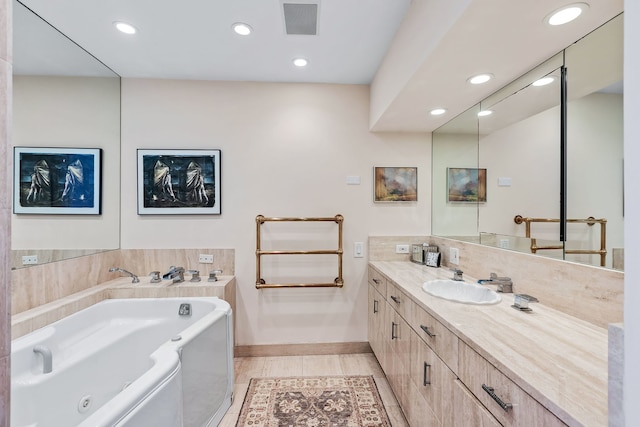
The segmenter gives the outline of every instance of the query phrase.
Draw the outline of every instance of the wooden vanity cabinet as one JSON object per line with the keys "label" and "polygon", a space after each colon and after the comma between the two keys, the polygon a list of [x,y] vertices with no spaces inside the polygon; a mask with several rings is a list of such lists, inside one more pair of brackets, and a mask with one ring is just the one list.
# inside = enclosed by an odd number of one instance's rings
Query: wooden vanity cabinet
{"label": "wooden vanity cabinet", "polygon": [[369,329],[368,334],[371,346],[411,427],[449,426],[462,427],[535,426],[553,427],[566,425],[474,350],[415,301],[402,292],[401,287],[369,267]]}

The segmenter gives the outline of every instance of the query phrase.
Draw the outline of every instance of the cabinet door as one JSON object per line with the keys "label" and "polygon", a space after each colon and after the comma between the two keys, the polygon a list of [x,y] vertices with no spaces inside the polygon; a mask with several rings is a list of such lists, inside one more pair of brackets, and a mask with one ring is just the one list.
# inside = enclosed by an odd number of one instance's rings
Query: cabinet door
{"label": "cabinet door", "polygon": [[386,294],[386,289],[387,283],[386,278],[379,273],[370,266],[368,269],[368,280],[369,284],[376,288],[384,297]]}
{"label": "cabinet door", "polygon": [[460,381],[456,379],[453,388],[454,400],[453,426],[460,427],[501,427],[500,423],[495,419],[479,401]]}
{"label": "cabinet door", "polygon": [[458,337],[421,307],[414,302],[414,306],[411,312],[411,326],[418,334],[450,368],[455,373],[457,373],[458,361]]}
{"label": "cabinet door", "polygon": [[389,370],[386,374],[392,389],[401,407],[406,410],[409,398],[408,391],[408,383],[410,379],[410,371],[411,331],[406,321],[387,303],[387,328],[389,332],[388,340],[389,346],[389,352],[386,356],[386,364]]}
{"label": "cabinet door", "polygon": [[460,356],[459,377],[469,389],[497,419],[503,426],[522,426],[526,425],[552,427],[566,425],[554,415],[466,344],[459,343]]}
{"label": "cabinet door", "polygon": [[448,426],[453,425],[453,414],[454,410],[453,401],[453,387],[456,376],[429,346],[414,332],[412,332],[411,345],[411,362],[410,373],[412,382],[416,387],[442,425]]}
{"label": "cabinet door", "polygon": [[370,345],[374,353],[379,360],[381,359],[383,350],[383,331],[382,331],[384,319],[384,306],[385,302],[383,297],[373,286],[369,286],[368,297],[368,337]]}

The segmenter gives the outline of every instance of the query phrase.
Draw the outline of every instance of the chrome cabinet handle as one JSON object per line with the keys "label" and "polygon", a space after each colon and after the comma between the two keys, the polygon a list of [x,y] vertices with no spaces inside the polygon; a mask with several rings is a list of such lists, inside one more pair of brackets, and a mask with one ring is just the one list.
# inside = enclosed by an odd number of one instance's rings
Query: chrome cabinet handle
{"label": "chrome cabinet handle", "polygon": [[428,327],[424,325],[420,325],[420,327],[428,336],[432,338],[436,336],[437,335],[429,331]]}
{"label": "chrome cabinet handle", "polygon": [[430,379],[427,378],[428,369],[432,366],[427,363],[428,362],[424,362],[423,373],[423,385],[426,386],[431,384]]}
{"label": "chrome cabinet handle", "polygon": [[395,296],[390,296],[390,297],[396,304],[400,304],[400,302],[401,302],[399,298]]}
{"label": "chrome cabinet handle", "polygon": [[500,397],[495,394],[494,389],[493,387],[490,387],[482,383],[482,387],[497,404],[505,411],[512,409],[513,404],[504,402]]}
{"label": "chrome cabinet handle", "polygon": [[374,300],[373,303],[373,312],[374,314],[378,313],[379,309],[378,311],[378,300]]}
{"label": "chrome cabinet handle", "polygon": [[399,336],[395,335],[395,331],[397,324],[394,322],[392,322],[391,337],[392,341],[393,339],[397,339],[398,337]]}

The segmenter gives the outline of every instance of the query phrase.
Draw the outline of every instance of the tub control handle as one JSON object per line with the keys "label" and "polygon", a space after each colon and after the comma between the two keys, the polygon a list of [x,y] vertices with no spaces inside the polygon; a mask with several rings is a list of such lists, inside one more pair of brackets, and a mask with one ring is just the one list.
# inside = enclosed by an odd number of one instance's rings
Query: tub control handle
{"label": "tub control handle", "polygon": [[160,271],[152,271],[151,273],[150,271],[151,280],[150,278],[150,283],[160,283],[162,279],[161,279],[160,275]]}
{"label": "tub control handle", "polygon": [[223,271],[219,269],[215,270],[214,270],[209,273],[208,281],[210,282],[214,282],[218,280],[217,274],[221,274]]}

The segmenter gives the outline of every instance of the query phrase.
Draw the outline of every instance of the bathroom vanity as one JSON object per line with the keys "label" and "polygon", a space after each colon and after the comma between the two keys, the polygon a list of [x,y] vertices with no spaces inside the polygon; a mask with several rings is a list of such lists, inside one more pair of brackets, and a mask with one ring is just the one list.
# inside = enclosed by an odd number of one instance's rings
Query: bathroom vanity
{"label": "bathroom vanity", "polygon": [[[369,293],[369,341],[411,426],[497,426],[502,425],[525,426],[607,426],[607,330],[543,305],[544,301],[531,305],[531,311],[522,311],[512,308],[515,294],[501,294],[503,300],[493,305],[464,304],[435,297],[422,290],[423,282],[436,279],[450,279],[453,273],[446,268],[433,268],[404,261],[370,261],[368,271]],[[464,281],[476,283],[476,278],[467,276]]]}

